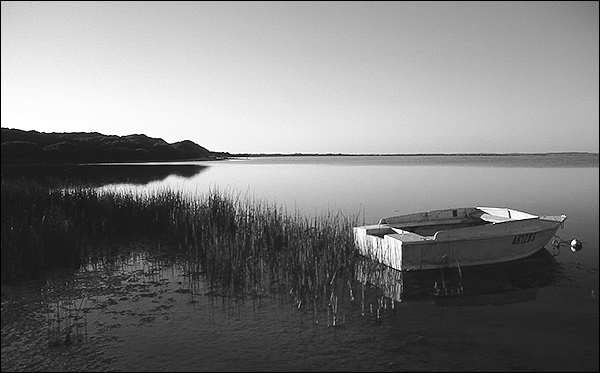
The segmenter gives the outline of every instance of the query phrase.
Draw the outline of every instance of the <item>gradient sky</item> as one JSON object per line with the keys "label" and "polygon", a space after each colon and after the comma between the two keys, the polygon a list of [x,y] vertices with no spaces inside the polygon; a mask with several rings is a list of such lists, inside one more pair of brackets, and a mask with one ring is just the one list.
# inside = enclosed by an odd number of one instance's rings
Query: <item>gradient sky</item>
{"label": "gradient sky", "polygon": [[48,132],[99,132],[109,135],[144,134],[171,142],[189,139],[213,151],[268,153],[478,153],[599,151],[599,2],[174,2],[1,2],[1,127]]}

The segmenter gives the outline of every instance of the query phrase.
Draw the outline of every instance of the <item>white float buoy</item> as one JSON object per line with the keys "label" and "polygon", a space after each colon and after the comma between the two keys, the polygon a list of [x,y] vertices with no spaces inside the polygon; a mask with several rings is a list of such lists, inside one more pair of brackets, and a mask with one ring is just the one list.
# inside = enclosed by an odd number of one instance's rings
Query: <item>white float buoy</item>
{"label": "white float buoy", "polygon": [[581,241],[577,240],[578,239],[573,239],[570,243],[571,247],[571,251],[573,252],[577,252],[581,250],[582,249],[582,245]]}

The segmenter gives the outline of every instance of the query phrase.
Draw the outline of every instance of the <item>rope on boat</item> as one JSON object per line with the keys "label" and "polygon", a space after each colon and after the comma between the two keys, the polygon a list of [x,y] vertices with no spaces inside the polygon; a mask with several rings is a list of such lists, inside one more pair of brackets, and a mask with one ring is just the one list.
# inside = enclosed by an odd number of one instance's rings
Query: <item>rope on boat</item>
{"label": "rope on boat", "polygon": [[581,241],[575,238],[570,241],[571,242],[567,241],[561,239],[558,235],[556,235],[552,238],[551,243],[553,247],[553,251],[552,255],[557,257],[560,253],[560,249],[561,245],[564,245],[569,244],[570,246],[570,250],[575,253],[581,250],[582,250],[583,246]]}

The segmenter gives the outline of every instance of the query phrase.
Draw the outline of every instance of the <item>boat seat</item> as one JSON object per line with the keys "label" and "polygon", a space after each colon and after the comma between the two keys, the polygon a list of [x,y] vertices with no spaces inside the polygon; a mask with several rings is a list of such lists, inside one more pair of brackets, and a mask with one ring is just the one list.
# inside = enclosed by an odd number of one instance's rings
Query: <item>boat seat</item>
{"label": "boat seat", "polygon": [[499,223],[503,222],[512,221],[513,219],[506,217],[485,213],[480,216],[480,219],[488,222],[495,223]]}
{"label": "boat seat", "polygon": [[427,239],[426,237],[415,233],[395,228],[392,228],[395,233],[386,235],[405,242],[412,241],[422,241]]}

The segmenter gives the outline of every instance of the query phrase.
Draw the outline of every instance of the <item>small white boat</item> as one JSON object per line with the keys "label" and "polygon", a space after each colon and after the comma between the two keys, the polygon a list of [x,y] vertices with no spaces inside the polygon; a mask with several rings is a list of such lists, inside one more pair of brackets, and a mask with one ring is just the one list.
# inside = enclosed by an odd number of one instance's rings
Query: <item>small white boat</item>
{"label": "small white boat", "polygon": [[354,227],[353,231],[356,246],[361,254],[398,270],[403,271],[449,268],[505,262],[529,257],[540,250],[553,239],[558,229],[563,225],[566,215],[554,216],[540,216],[508,208],[486,207],[465,207],[460,208],[436,210],[381,219],[378,224]]}

